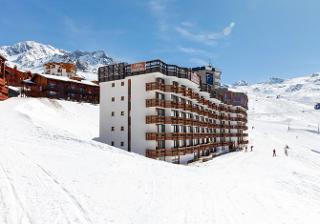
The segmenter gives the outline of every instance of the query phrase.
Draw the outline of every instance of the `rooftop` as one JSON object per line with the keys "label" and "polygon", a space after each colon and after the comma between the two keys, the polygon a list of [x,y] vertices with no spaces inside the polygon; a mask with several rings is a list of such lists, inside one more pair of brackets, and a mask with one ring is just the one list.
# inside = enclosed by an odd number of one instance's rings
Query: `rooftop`
{"label": "rooftop", "polygon": [[81,80],[81,81],[64,76],[58,76],[54,75],[44,74],[35,73],[31,79],[24,80],[25,83],[31,84],[33,83],[32,81],[33,77],[37,75],[40,76],[44,77],[48,79],[60,80],[61,81],[67,82],[71,82],[75,83],[88,85],[95,86],[100,86],[90,81],[86,80]]}
{"label": "rooftop", "polygon": [[3,61],[7,61],[7,59],[3,56],[0,54],[0,59],[5,60]]}
{"label": "rooftop", "polygon": [[237,106],[242,106],[247,109],[247,98],[246,94],[233,92],[227,89],[222,90],[220,86],[217,86],[213,84],[209,84],[205,81],[201,81],[199,73],[196,71],[210,71],[217,72],[221,74],[220,70],[211,66],[206,66],[191,68],[176,66],[178,65],[167,64],[157,58],[156,60],[154,60],[136,63],[132,64],[124,63],[118,63],[105,66],[99,68],[98,72],[98,76],[99,82],[104,82],[117,80],[126,78],[126,77],[143,74],[155,72],[159,72],[165,75],[170,76],[187,79],[195,83],[199,86],[200,91],[207,92],[210,94],[210,97],[218,99],[228,104],[231,104]]}
{"label": "rooftop", "polygon": [[[186,67],[182,67],[175,65],[171,64],[167,64],[159,59],[154,60],[142,62],[131,64],[125,63],[121,63],[113,64],[105,66],[99,68],[98,73],[99,82],[112,81],[112,80],[123,79],[126,77],[148,73],[156,72],[160,72],[165,75],[170,76],[174,76],[191,80],[197,76],[198,76],[193,69],[197,69],[200,70],[200,68],[205,68],[207,67],[190,68]],[[209,67],[215,71],[220,71],[212,67]]]}

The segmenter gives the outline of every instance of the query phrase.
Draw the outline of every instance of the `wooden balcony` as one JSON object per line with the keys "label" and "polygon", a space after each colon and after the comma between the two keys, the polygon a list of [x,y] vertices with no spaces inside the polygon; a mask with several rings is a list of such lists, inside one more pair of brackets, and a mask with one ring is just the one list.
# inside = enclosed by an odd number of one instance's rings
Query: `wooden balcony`
{"label": "wooden balcony", "polygon": [[239,142],[239,144],[243,144],[244,145],[249,143],[249,141],[247,140],[243,140]]}
{"label": "wooden balcony", "polygon": [[5,86],[6,84],[6,83],[5,79],[4,79],[0,77],[0,86]]}
{"label": "wooden balcony", "polygon": [[187,91],[186,87],[179,86],[178,89],[177,93],[182,94],[184,96],[186,96],[186,89]]}
{"label": "wooden balcony", "polygon": [[191,98],[191,99],[195,99],[198,100],[199,98],[199,94],[194,92],[193,91]]}
{"label": "wooden balcony", "polygon": [[146,151],[146,155],[147,157],[156,159],[157,158],[169,156],[182,156],[188,154],[196,153],[198,154],[204,151],[207,151],[214,148],[224,146],[230,146],[234,143],[232,142],[217,142],[213,143],[206,143],[194,146],[187,146],[175,148],[171,148],[153,149],[147,149]]}
{"label": "wooden balcony", "polygon": [[146,91],[150,91],[155,90],[165,91],[165,85],[161,83],[157,82],[153,82],[151,83],[146,83]]}
{"label": "wooden balcony", "polygon": [[177,124],[184,125],[188,123],[188,124],[192,124],[194,120],[190,119],[180,117],[168,116],[167,116],[149,115],[151,116],[146,116],[146,124]]}
{"label": "wooden balcony", "polygon": [[155,141],[164,140],[180,140],[193,139],[194,136],[193,133],[175,133],[169,132],[171,133],[146,133],[146,140],[157,140]]}
{"label": "wooden balcony", "polygon": [[187,89],[186,92],[186,96],[190,98],[192,98],[193,93],[192,89]]}
{"label": "wooden balcony", "polygon": [[[185,132],[171,132],[159,133],[153,132],[150,132],[146,133],[146,140],[154,141],[167,140],[179,140],[196,139],[200,139],[215,138],[222,137],[222,136],[222,134],[220,133],[207,133]],[[224,137],[228,137],[227,135],[225,136],[223,136]]]}
{"label": "wooden balcony", "polygon": [[167,92],[177,93],[178,91],[178,87],[173,85],[166,85],[162,83],[156,82],[152,82],[150,83],[146,83],[146,91],[150,91],[157,90]]}
{"label": "wooden balcony", "polygon": [[165,85],[165,92],[169,92],[176,93],[178,92],[178,87],[173,85]]}
{"label": "wooden balcony", "polygon": [[245,125],[236,125],[220,124],[210,123],[206,121],[202,121],[190,118],[181,117],[169,116],[149,115],[147,116],[146,117],[146,124],[168,124],[185,125],[203,127],[218,129],[233,129],[242,130],[246,130],[249,128]]}
{"label": "wooden balcony", "polygon": [[0,85],[0,93],[2,93],[2,94],[7,96],[9,91],[7,87],[3,86]]}
{"label": "wooden balcony", "polygon": [[222,114],[218,115],[213,112],[208,110],[209,109],[200,109],[200,107],[193,104],[188,104],[185,102],[176,102],[171,100],[153,99],[146,99],[146,107],[155,107],[170,108],[179,109],[199,114],[200,115],[215,119],[230,121],[247,122],[247,116],[243,117],[238,115],[237,117],[232,117],[229,115]]}

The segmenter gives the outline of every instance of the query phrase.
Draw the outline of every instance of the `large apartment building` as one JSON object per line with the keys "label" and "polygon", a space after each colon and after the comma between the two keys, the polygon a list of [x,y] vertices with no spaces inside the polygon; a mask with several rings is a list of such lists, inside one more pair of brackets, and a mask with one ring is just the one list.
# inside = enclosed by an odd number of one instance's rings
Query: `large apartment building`
{"label": "large apartment building", "polygon": [[185,68],[167,64],[158,59],[134,64],[118,63],[99,68],[100,96],[100,140],[110,145],[129,151],[141,154],[151,158],[177,163],[187,163],[203,157],[216,155],[245,147],[248,142],[247,137],[247,104],[248,100],[246,95],[242,93],[236,93],[220,87],[220,71],[210,66],[194,68]]}

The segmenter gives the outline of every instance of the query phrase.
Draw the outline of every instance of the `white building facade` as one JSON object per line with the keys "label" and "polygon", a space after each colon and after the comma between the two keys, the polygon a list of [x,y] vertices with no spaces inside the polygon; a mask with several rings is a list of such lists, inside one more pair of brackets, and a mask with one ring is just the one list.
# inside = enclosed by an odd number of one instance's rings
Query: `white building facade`
{"label": "white building facade", "polygon": [[76,65],[71,63],[57,62],[49,62],[45,64],[44,65],[44,70],[45,74],[53,75],[58,76],[73,77],[77,76],[76,73],[77,72]]}
{"label": "white building facade", "polygon": [[141,154],[151,158],[185,164],[203,157],[213,156],[241,148],[246,147],[247,141],[246,125],[247,119],[247,96],[239,92],[239,96],[245,99],[243,105],[234,105],[224,103],[212,95],[219,94],[214,86],[205,82],[203,77],[217,72],[210,68],[204,67],[207,72],[197,72],[190,69],[166,64],[159,60],[155,60],[130,65],[122,63],[107,66],[99,68],[100,94],[100,140],[108,144],[124,150]]}

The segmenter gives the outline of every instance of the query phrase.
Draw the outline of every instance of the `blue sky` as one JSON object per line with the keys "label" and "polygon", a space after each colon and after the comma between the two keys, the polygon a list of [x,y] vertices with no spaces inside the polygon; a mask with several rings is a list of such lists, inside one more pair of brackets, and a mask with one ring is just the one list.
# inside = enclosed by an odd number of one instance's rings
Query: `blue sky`
{"label": "blue sky", "polygon": [[124,0],[112,1],[94,0],[88,1],[76,0],[55,1],[39,0],[0,0],[1,4],[0,23],[1,28],[0,45],[7,45],[26,40],[34,40],[68,50],[92,50],[103,49],[111,56],[130,62],[147,60],[159,58],[169,63],[188,67],[211,63],[222,70],[224,83],[230,83],[242,79],[252,83],[266,80],[269,76],[274,76],[286,78],[305,74],[320,71],[320,0],[223,0],[180,0],[138,0],[134,1]]}

